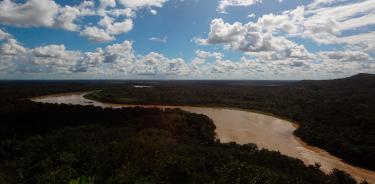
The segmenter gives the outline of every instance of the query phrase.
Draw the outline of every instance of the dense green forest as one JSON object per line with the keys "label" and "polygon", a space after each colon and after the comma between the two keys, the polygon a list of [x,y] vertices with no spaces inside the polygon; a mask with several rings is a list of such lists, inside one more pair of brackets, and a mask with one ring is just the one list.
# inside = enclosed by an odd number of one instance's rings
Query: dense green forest
{"label": "dense green forest", "polygon": [[323,81],[309,81],[278,83],[252,83],[229,81],[220,81],[208,83],[203,82],[177,83],[160,83],[150,88],[136,88],[129,86],[104,90],[87,95],[88,98],[106,102],[118,103],[141,104],[195,105],[202,106],[211,106],[232,107],[256,110],[274,114],[291,119],[300,124],[300,128],[294,133],[309,144],[320,147],[352,164],[375,170],[375,75],[367,74],[360,74],[349,78]]}
{"label": "dense green forest", "polygon": [[32,82],[18,83],[7,82],[0,84],[0,116],[0,180],[0,184],[67,183],[207,183],[307,183],[346,184],[357,183],[347,174],[336,169],[328,176],[319,170],[319,165],[305,166],[302,161],[282,155],[277,152],[257,149],[256,145],[250,144],[241,146],[234,143],[224,144],[217,142],[214,138],[214,124],[208,117],[175,109],[162,110],[158,109],[129,108],[119,109],[103,109],[99,107],[45,104],[30,102],[27,98],[40,95],[72,91],[85,91],[99,89],[113,90],[129,84],[116,84],[105,82],[92,83],[82,82],[73,83],[69,82]]}

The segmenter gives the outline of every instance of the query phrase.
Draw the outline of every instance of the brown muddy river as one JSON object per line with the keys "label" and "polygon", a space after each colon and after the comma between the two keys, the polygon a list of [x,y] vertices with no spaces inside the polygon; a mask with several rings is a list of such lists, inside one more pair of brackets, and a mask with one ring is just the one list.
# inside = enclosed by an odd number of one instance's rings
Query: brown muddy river
{"label": "brown muddy river", "polygon": [[[179,108],[188,111],[205,115],[211,118],[217,127],[216,133],[221,142],[235,142],[239,144],[254,143],[259,147],[279,151],[283,154],[300,159],[307,165],[317,163],[321,164],[321,170],[327,173],[336,168],[344,171],[350,174],[359,181],[366,180],[371,183],[375,184],[375,171],[368,170],[352,166],[345,163],[340,159],[319,148],[310,146],[303,142],[298,138],[293,135],[293,131],[298,127],[293,123],[282,119],[267,115],[236,109],[223,108],[205,107],[177,106],[158,106],[136,105],[141,107],[175,108]],[[37,102],[50,103],[84,105],[92,105],[107,108],[111,108],[134,107],[135,105],[127,105],[103,103],[86,99],[83,96],[87,93],[65,93],[34,98],[32,100]]]}

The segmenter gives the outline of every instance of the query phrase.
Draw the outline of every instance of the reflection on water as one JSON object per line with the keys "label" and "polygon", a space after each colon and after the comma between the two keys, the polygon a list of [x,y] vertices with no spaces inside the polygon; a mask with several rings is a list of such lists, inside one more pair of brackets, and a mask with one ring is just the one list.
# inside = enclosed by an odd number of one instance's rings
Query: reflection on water
{"label": "reflection on water", "polygon": [[[201,107],[179,106],[157,106],[153,105],[147,106],[143,105],[140,107],[177,108],[192,112],[206,115],[212,119],[217,127],[216,131],[217,137],[223,142],[237,142],[238,144],[255,143],[260,147],[279,151],[283,154],[300,159],[307,165],[317,163],[321,164],[321,169],[327,173],[334,168],[346,171],[360,181],[366,179],[367,181],[375,184],[375,172],[368,170],[352,166],[343,162],[338,158],[333,156],[321,149],[314,147],[308,145],[293,135],[293,131],[297,128],[290,122],[274,117],[262,114],[234,109]],[[103,103],[86,99],[83,96],[87,93],[69,93],[33,98],[32,100],[37,102],[66,104],[87,105],[91,105],[103,107],[117,108],[128,107],[133,107],[136,105],[127,105]]]}

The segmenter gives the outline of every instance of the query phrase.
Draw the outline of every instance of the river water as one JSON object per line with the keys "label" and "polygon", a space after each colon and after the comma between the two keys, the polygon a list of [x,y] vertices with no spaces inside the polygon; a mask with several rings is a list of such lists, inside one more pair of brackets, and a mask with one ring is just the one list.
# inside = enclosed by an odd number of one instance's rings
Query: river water
{"label": "river water", "polygon": [[297,124],[275,117],[258,113],[237,109],[206,107],[176,106],[135,105],[128,105],[104,103],[86,99],[83,96],[88,93],[82,92],[77,93],[68,93],[44,96],[31,99],[36,102],[64,104],[85,105],[90,105],[108,108],[113,108],[132,107],[137,106],[142,107],[175,108],[179,108],[188,111],[200,114],[204,114],[212,119],[217,128],[216,133],[221,142],[235,142],[239,144],[254,143],[258,145],[258,147],[281,152],[282,154],[297,158],[301,160],[307,165],[317,163],[321,164],[321,170],[328,173],[334,168],[342,170],[350,174],[359,181],[366,180],[371,183],[375,184],[375,171],[368,170],[352,166],[344,162],[340,159],[319,148],[310,146],[303,142],[297,137],[293,135],[293,131],[298,127]]}

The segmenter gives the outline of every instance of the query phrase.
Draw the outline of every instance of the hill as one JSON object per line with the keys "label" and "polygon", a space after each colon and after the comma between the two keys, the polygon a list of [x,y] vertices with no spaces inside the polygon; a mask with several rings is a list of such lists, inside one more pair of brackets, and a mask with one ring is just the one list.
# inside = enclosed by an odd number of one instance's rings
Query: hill
{"label": "hill", "polygon": [[305,80],[294,84],[294,85],[315,88],[319,87],[322,88],[335,88],[339,89],[346,88],[358,88],[371,89],[375,88],[375,74],[360,73],[360,74],[355,75],[345,78],[329,80]]}

